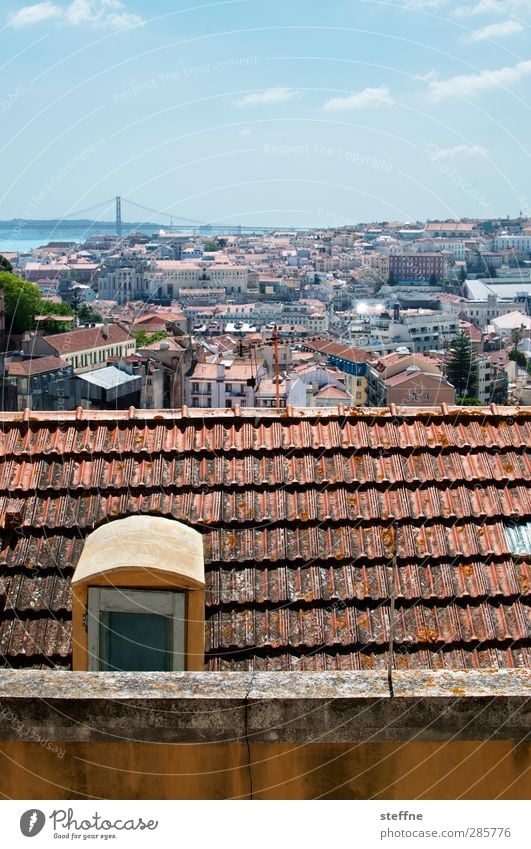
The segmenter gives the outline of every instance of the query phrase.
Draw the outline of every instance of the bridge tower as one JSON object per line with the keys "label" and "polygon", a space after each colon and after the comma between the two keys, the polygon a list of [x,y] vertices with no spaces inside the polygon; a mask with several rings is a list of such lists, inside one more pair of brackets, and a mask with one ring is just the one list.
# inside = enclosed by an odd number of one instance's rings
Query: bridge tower
{"label": "bridge tower", "polygon": [[122,227],[121,206],[121,197],[116,195],[116,235],[121,238],[122,234]]}

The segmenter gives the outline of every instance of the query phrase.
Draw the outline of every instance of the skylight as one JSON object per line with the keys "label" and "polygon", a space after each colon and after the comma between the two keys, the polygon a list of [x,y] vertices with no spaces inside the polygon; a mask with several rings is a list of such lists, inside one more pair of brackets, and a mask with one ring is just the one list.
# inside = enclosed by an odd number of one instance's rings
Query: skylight
{"label": "skylight", "polygon": [[531,521],[521,523],[508,525],[504,526],[509,549],[513,555],[531,555]]}

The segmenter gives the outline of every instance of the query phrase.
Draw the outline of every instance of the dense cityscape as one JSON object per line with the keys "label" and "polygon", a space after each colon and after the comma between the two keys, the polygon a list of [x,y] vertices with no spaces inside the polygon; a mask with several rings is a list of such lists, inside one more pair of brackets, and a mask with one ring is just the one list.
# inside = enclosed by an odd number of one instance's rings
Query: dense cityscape
{"label": "dense cityscape", "polygon": [[516,219],[370,223],[308,231],[224,236],[168,232],[90,235],[80,244],[52,241],[30,252],[6,252],[2,261],[3,305],[2,410],[26,410],[121,409],[283,407],[386,407],[391,404],[424,407],[443,404],[529,403],[531,399],[530,357],[531,301],[531,220]]}

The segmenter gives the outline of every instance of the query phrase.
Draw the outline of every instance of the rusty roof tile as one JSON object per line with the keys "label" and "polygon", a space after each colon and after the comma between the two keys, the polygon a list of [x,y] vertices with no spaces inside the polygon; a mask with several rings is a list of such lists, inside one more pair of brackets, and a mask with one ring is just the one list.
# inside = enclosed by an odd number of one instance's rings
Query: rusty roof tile
{"label": "rusty roof tile", "polygon": [[60,423],[50,414],[0,414],[0,523],[3,527],[0,554],[0,652],[11,665],[67,664],[70,647],[70,577],[82,550],[84,536],[100,523],[142,512],[170,516],[195,526],[203,533],[207,568],[207,632],[209,668],[385,669],[389,636],[390,565],[395,535],[397,546],[396,666],[425,668],[521,666],[528,662],[530,575],[529,558],[512,560],[503,523],[508,519],[531,519],[530,410],[431,409],[422,410],[289,413],[216,411],[187,414],[142,411],[140,419],[123,412],[64,414]]}

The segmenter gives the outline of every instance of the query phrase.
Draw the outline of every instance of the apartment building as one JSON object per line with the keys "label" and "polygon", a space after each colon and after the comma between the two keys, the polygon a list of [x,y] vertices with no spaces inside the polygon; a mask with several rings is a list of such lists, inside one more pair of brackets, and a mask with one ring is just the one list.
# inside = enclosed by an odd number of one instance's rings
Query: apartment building
{"label": "apartment building", "polygon": [[304,407],[306,404],[306,387],[300,378],[294,373],[293,375],[281,376],[277,384],[276,378],[266,378],[262,379],[256,393],[256,407],[273,408],[277,406],[277,397],[279,407],[293,406],[294,407]]}
{"label": "apartment building", "polygon": [[5,362],[4,371],[4,384],[14,389],[13,393],[2,393],[13,400],[4,409],[15,409],[21,411],[27,408],[33,410],[70,410],[74,409],[78,400],[75,393],[73,368],[66,360],[54,355],[31,358],[12,357]]}
{"label": "apartment building", "polygon": [[383,280],[387,280],[389,273],[389,256],[382,253],[369,253],[361,256],[362,265],[375,271],[379,278]]}
{"label": "apartment building", "polygon": [[361,406],[367,402],[367,365],[371,358],[370,354],[362,350],[336,342],[316,339],[304,342],[304,350],[311,351],[325,359],[333,367],[341,373],[346,389],[350,397],[350,403],[354,406]]}
{"label": "apartment building", "polygon": [[438,361],[418,354],[407,354],[393,353],[380,358],[368,366],[367,378],[368,386],[368,405],[377,407],[388,406],[392,403],[399,405],[416,406],[428,406],[445,403],[455,404],[455,390],[443,375]]}
{"label": "apartment building", "polygon": [[389,257],[389,274],[394,276],[398,281],[409,280],[424,280],[429,281],[431,277],[441,281],[446,276],[448,263],[446,258],[442,253],[436,252],[424,252],[422,253],[403,253],[391,254]]}
{"label": "apartment building", "polygon": [[497,251],[509,249],[519,251],[526,254],[531,253],[531,235],[501,235],[496,237],[493,241],[494,250]]}
{"label": "apartment building", "polygon": [[117,357],[123,358],[135,352],[135,340],[128,332],[118,325],[114,324],[104,324],[99,326],[74,330],[63,333],[44,336],[36,335],[29,335],[23,342],[23,349],[25,353],[34,356],[53,356],[60,357],[73,367],[75,373],[79,374],[106,367],[108,358]]}
{"label": "apartment building", "polygon": [[338,369],[312,362],[294,367],[294,372],[304,384],[306,388],[306,406],[336,406],[341,403],[350,406],[352,402],[350,394],[346,389],[344,376]]}
{"label": "apartment building", "polygon": [[264,366],[253,362],[236,359],[225,359],[214,363],[208,363],[198,362],[185,380],[185,395],[187,405],[194,408],[211,408],[250,407],[256,406],[257,389],[266,373]]}
{"label": "apartment building", "polygon": [[466,245],[464,240],[453,238],[422,238],[424,239],[415,240],[407,244],[407,246],[401,245],[398,247],[389,249],[391,254],[398,253],[428,253],[435,254],[439,252],[443,252],[450,255],[455,261],[464,261],[466,257]]}
{"label": "apartment building", "polygon": [[163,372],[163,391],[161,407],[168,409],[176,409],[182,407],[186,403],[185,398],[186,393],[185,388],[186,376],[192,367],[193,361],[193,351],[189,337],[168,338],[145,345],[138,353],[160,364]]}
{"label": "apartment building", "polygon": [[[484,355],[477,357],[477,376],[478,378],[476,396],[482,404],[497,403],[507,403],[508,385],[509,381],[507,372],[505,368],[505,351],[498,355],[497,353]],[[514,362],[509,361],[509,365],[516,371]],[[501,363],[497,361],[501,359]]]}
{"label": "apartment building", "polygon": [[279,322],[284,324],[291,323],[304,327],[312,334],[318,335],[327,331],[329,326],[329,315],[321,301],[310,299],[303,299],[295,303],[283,304],[279,317]]}
{"label": "apartment building", "polygon": [[392,319],[386,312],[377,317],[372,318],[361,327],[358,345],[383,354],[394,352],[399,347],[406,347],[413,352],[425,352],[444,349],[450,340],[459,331],[459,322],[457,316],[432,310],[406,310],[400,311],[397,304]]}

